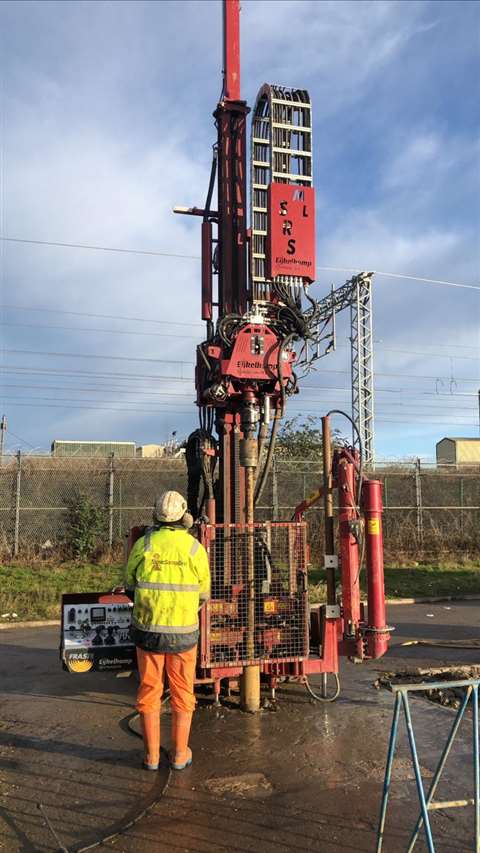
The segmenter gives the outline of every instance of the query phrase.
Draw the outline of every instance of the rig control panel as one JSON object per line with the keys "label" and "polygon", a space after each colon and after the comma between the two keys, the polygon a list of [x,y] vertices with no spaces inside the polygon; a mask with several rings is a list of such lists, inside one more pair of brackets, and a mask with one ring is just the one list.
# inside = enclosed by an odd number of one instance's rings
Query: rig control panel
{"label": "rig control panel", "polygon": [[62,595],[62,610],[60,655],[64,669],[70,672],[82,673],[92,670],[130,670],[136,668],[136,657],[135,646],[130,637],[130,629],[133,604],[126,595],[114,593],[81,593]]}

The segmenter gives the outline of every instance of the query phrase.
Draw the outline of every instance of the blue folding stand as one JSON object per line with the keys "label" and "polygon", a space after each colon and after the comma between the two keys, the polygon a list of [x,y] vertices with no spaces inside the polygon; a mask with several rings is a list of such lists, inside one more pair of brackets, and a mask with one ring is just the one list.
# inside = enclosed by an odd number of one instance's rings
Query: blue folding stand
{"label": "blue folding stand", "polygon": [[[390,791],[392,768],[396,745],[401,704],[404,711],[408,737],[421,810],[406,852],[411,853],[416,843],[420,830],[424,827],[429,853],[436,853],[429,818],[429,811],[474,805],[475,811],[475,853],[480,853],[480,806],[479,719],[478,690],[480,679],[400,684],[394,684],[389,687],[395,695],[395,702],[389,743],[380,817],[377,835],[376,853],[381,853],[383,843],[388,800]],[[465,690],[461,705],[457,712],[450,732],[431,783],[429,791],[425,794],[412,722],[409,701],[409,692],[454,688],[462,686]],[[472,734],[474,782],[474,798],[449,801],[432,801],[455,738],[471,697],[473,708],[473,730]]]}

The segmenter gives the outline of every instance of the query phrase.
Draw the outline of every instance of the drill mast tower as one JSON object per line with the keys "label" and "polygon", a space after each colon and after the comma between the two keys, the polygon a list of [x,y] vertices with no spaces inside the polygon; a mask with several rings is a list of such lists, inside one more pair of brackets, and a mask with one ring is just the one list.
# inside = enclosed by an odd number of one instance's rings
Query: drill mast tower
{"label": "drill mast tower", "polygon": [[[243,705],[250,711],[259,708],[260,672],[273,683],[277,677],[303,674],[310,655],[306,574],[307,554],[305,522],[264,523],[255,520],[255,506],[267,483],[279,425],[290,395],[298,392],[297,373],[319,355],[326,307],[311,297],[308,289],[315,278],[315,213],[313,180],[312,107],[307,90],[264,84],[259,91],[252,116],[250,185],[250,228],[247,223],[247,105],[240,95],[240,0],[224,0],[223,91],[214,114],[217,136],[207,197],[204,208],[176,208],[176,212],[202,216],[202,318],[206,323],[207,337],[197,348],[196,387],[201,426],[188,440],[189,508],[195,518],[204,517],[200,535],[209,551],[212,571],[212,600],[202,614],[200,675],[219,686],[220,678],[242,675]],[[341,614],[331,582],[329,607],[321,626],[323,657],[314,672],[336,671],[337,643],[333,634]],[[348,636],[358,657],[364,647],[357,572],[341,578],[355,587]],[[360,352],[357,371],[367,370]],[[364,302],[360,301],[357,313],[362,324]],[[217,181],[217,210],[211,207]],[[354,457],[350,458],[349,476],[353,478]]]}

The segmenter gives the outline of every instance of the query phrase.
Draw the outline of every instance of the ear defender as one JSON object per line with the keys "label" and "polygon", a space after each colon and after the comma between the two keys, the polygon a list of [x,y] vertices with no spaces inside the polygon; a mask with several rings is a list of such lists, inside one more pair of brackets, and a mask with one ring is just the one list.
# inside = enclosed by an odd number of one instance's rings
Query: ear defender
{"label": "ear defender", "polygon": [[192,528],[194,523],[194,520],[192,515],[188,512],[189,511],[185,512],[181,520],[181,523],[184,528],[188,530]]}

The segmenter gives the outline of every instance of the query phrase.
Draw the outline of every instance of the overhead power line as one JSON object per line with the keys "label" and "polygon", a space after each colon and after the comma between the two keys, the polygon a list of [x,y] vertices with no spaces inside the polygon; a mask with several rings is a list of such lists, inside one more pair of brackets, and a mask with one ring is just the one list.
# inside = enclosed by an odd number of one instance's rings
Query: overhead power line
{"label": "overhead power line", "polygon": [[104,246],[79,243],[71,243],[55,241],[35,240],[29,239],[0,236],[1,241],[23,244],[27,244],[66,248],[70,248],[99,251],[128,254],[178,258],[200,260],[200,257],[196,255],[153,250],[143,250],[115,247],[108,247]]}
{"label": "overhead power line", "polygon": [[2,306],[5,310],[28,311],[51,313],[100,319],[108,319],[121,320],[131,322],[137,322],[172,326],[186,326],[199,328],[203,328],[202,324],[198,322],[186,322],[171,320],[163,320],[141,317],[134,317],[122,315],[101,314],[88,312],[73,311],[41,307],[9,305],[6,304]]}
{"label": "overhead power line", "polygon": [[[138,322],[157,325],[180,326],[188,326],[203,329],[203,325],[199,322],[182,322],[171,319],[165,320],[161,320],[143,317],[136,317],[121,315],[102,314],[87,312],[72,311],[56,308],[51,308],[32,306],[22,306],[5,304],[2,306],[3,310],[51,313],[91,318],[100,319],[108,319],[119,320],[129,322]],[[470,349],[479,350],[478,346],[443,341],[431,343],[431,346]],[[403,352],[403,350],[392,350],[389,351]],[[348,349],[345,345],[337,345]],[[413,346],[418,345],[414,343]]]}
{"label": "overhead power line", "polygon": [[[196,416],[192,408],[181,410],[172,409],[169,407],[165,409],[155,409],[131,408],[106,406],[90,405],[79,405],[68,403],[66,406],[61,400],[55,403],[29,402],[15,402],[15,406],[34,408],[49,408],[71,410],[79,409],[81,410],[104,411],[122,412],[129,415],[142,414],[156,415],[160,414],[177,415],[184,415],[191,414],[192,421]],[[418,425],[433,426],[439,425],[444,426],[467,427],[477,425],[475,420],[468,421],[464,420],[431,420],[390,418],[380,417],[377,421],[398,424],[406,424],[412,426]],[[318,414],[317,410],[307,409],[303,407],[297,411],[300,414]],[[290,410],[295,413],[297,410]]]}
{"label": "overhead power line", "polygon": [[[0,236],[1,241],[23,244],[41,245],[45,246],[100,251],[127,254],[154,256],[197,260],[201,260],[200,256],[183,253],[175,253],[157,250],[140,250],[127,248],[111,247],[78,243],[70,243],[55,241],[38,240]],[[443,285],[480,291],[480,286],[411,275],[374,270],[376,275],[392,278],[410,280],[430,284]],[[329,271],[347,273],[358,273],[364,271],[356,267],[341,267],[325,266],[316,268],[322,271]]]}
{"label": "overhead power line", "polygon": [[[56,368],[40,368],[29,366],[9,365],[0,365],[0,373],[27,376],[31,375],[35,376],[84,378],[107,381],[109,388],[112,377],[115,381],[129,382],[133,381],[138,388],[138,382],[151,383],[175,383],[179,382],[193,384],[193,376],[189,378],[177,376],[167,376],[159,374],[105,372]],[[404,394],[413,399],[422,396],[429,396],[445,402],[461,397],[471,397],[477,399],[477,393],[465,391],[439,392],[433,391],[413,391],[409,388],[390,388],[377,386],[374,393]],[[339,390],[351,393],[351,388],[347,386],[328,386],[306,385],[301,384],[302,390],[331,391]]]}
{"label": "overhead power line", "polygon": [[86,377],[96,377],[108,380],[112,378],[123,381],[152,381],[184,382],[193,383],[193,376],[190,378],[175,376],[168,376],[157,374],[142,374],[83,370],[79,371],[71,369],[53,368],[38,368],[29,366],[11,365],[0,365],[0,372],[8,374],[17,374],[56,376],[68,376],[77,378]]}
{"label": "overhead power line", "polygon": [[43,329],[76,332],[83,332],[137,336],[145,336],[159,338],[197,339],[197,335],[191,334],[156,332],[146,332],[130,330],[123,330],[88,327],[80,327],[60,325],[36,324],[12,323],[8,321],[0,321],[0,325],[13,328]]}
{"label": "overhead power line", "polygon": [[[155,397],[182,398],[191,401],[194,391],[178,392],[170,390],[165,391],[147,390],[117,386],[83,387],[63,385],[38,385],[11,383],[2,383],[2,389],[49,391],[67,391],[81,394],[85,393],[106,394],[122,394]],[[401,402],[390,400],[379,402],[377,408],[377,412],[385,412],[388,407],[401,407],[408,415],[423,414],[429,414],[425,410],[431,410],[436,413],[441,413],[441,407],[448,412],[449,407],[445,407],[445,400],[438,400],[436,405],[422,403],[413,410],[407,407],[416,405],[411,399]],[[343,399],[351,393],[349,388],[330,388],[317,387],[313,390],[317,393],[324,391],[334,391],[339,399]],[[457,402],[452,400],[454,411],[476,413],[476,406],[459,406]],[[305,401],[310,404],[323,404],[324,400],[316,399],[306,396]],[[122,402],[128,402],[126,398],[122,397]],[[137,403],[141,401],[129,401]]]}
{"label": "overhead power line", "polygon": [[140,357],[132,357],[94,354],[88,353],[62,353],[47,351],[26,350],[16,349],[10,349],[4,348],[3,353],[22,354],[30,354],[50,357],[71,358],[81,358],[124,361],[135,362],[160,363],[193,366],[194,362],[190,362],[180,359],[163,359]]}
{"label": "overhead power line", "polygon": [[[114,389],[110,390],[94,388],[70,388],[66,386],[50,385],[3,385],[5,390],[64,391],[73,391],[83,394],[93,393],[105,395],[105,393],[118,395],[120,390],[122,404],[133,406],[155,404],[164,404],[166,400],[145,400],[131,399],[131,396],[137,394],[150,397],[164,397],[173,398],[178,405],[191,407],[193,394],[182,394],[165,391],[132,391],[124,389]],[[470,417],[462,412],[476,413],[476,408],[472,406],[464,407],[457,406],[446,411],[439,411],[438,406],[429,406],[422,403],[422,408],[409,409],[407,403],[385,402],[377,407],[377,416],[396,414],[389,409],[401,406],[403,414],[412,418],[418,415],[428,417],[446,414],[458,413],[458,418],[464,419]],[[97,403],[102,401],[96,400],[90,400],[80,397],[71,398],[67,397],[50,397],[38,396],[32,397],[5,394],[3,399],[71,403]],[[324,403],[324,400],[307,399],[305,402],[310,405]],[[106,399],[104,403],[112,403],[121,401]],[[342,394],[340,399],[345,399],[346,394]],[[185,403],[178,400],[184,398]],[[424,411],[428,409],[433,411]],[[166,411],[162,409],[158,411]]]}
{"label": "overhead power line", "polygon": [[8,427],[7,434],[8,436],[12,436],[22,443],[26,445],[32,449],[35,449],[35,446],[31,444],[31,443],[17,435],[9,428]]}
{"label": "overhead power line", "polygon": [[[144,332],[131,330],[117,329],[111,329],[92,327],[81,327],[61,325],[39,324],[13,323],[9,321],[1,320],[0,325],[10,328],[23,328],[45,330],[57,330],[61,331],[94,333],[136,336],[144,336],[158,338],[196,339],[197,336],[193,334],[154,332]],[[438,358],[443,358],[468,360],[479,362],[480,356],[454,355],[447,353],[439,353],[407,349],[402,349],[380,346],[375,347],[375,352],[388,352],[411,355],[417,355],[431,359]],[[346,349],[351,349],[347,345],[337,344],[337,348]]]}
{"label": "overhead power line", "polygon": [[[444,285],[457,288],[462,288],[475,290],[480,292],[480,285],[474,285],[454,282],[447,280],[440,280],[412,275],[388,272],[377,270],[372,270],[376,276],[380,276],[398,279],[410,280],[429,284]],[[317,267],[324,271],[344,272],[349,273],[351,272],[358,273],[365,271],[359,268],[347,267],[340,268],[336,267]]]}
{"label": "overhead power line", "polygon": [[[28,354],[59,358],[96,359],[146,363],[186,365],[190,367],[194,367],[194,362],[187,361],[182,359],[166,359],[139,357],[134,357],[84,353],[70,353],[66,352],[60,353],[51,351],[14,349],[4,348],[3,352],[6,354]],[[465,382],[477,384],[479,380],[466,377],[456,377],[437,374],[433,375],[417,374],[412,374],[376,371],[376,376],[405,378],[414,380],[425,379],[436,381],[443,380],[455,382]],[[350,371],[337,369],[324,369],[321,374],[338,374],[342,375],[349,374]]]}
{"label": "overhead power line", "polygon": [[[23,367],[15,366],[10,368],[0,366],[0,372],[7,376],[13,375],[21,378],[29,376],[67,379],[93,381],[101,391],[115,390],[138,394],[155,394],[159,393],[169,396],[170,391],[136,390],[141,382],[147,385],[153,383],[167,384],[188,383],[193,388],[193,376],[189,379],[177,376],[166,376],[155,374],[146,374],[107,372],[100,372],[93,370],[76,371],[69,369],[64,371],[60,368],[44,369],[29,366]],[[406,395],[413,401],[420,397],[433,397],[441,405],[451,404],[456,407],[456,398],[470,398],[477,400],[477,392],[471,391],[459,391],[438,393],[434,391],[414,391],[410,388],[389,388],[376,386],[375,395],[383,394]],[[329,393],[343,392],[343,397],[351,394],[350,386],[326,385],[302,385],[302,390]],[[111,384],[112,379],[117,382],[130,383],[130,386],[116,386]],[[68,390],[77,390],[77,386],[69,386]],[[35,384],[34,388],[40,387]]]}

